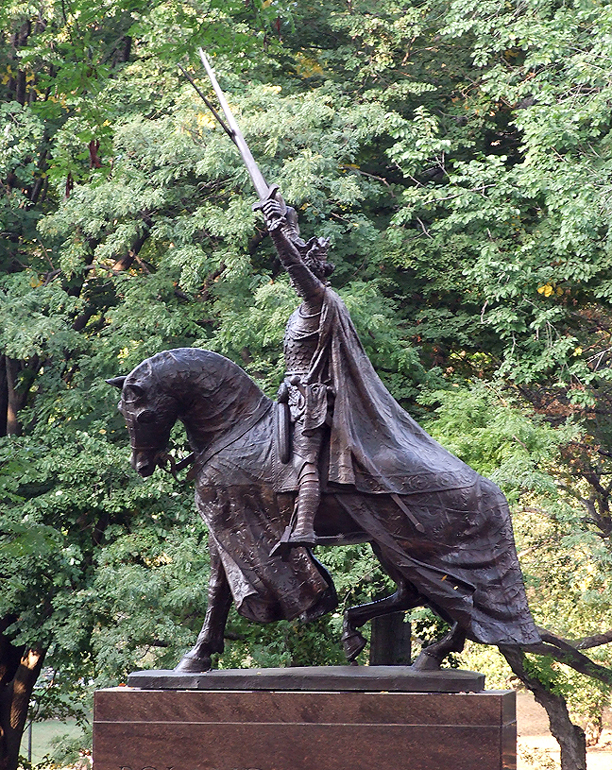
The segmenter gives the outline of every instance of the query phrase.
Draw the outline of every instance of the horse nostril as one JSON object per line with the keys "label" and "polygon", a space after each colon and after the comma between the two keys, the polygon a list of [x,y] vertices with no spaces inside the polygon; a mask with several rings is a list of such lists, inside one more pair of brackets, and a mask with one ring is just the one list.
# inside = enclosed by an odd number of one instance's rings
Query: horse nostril
{"label": "horse nostril", "polygon": [[140,475],[144,477],[150,476],[154,471],[156,466],[155,461],[145,456],[132,455],[131,464],[134,470]]}

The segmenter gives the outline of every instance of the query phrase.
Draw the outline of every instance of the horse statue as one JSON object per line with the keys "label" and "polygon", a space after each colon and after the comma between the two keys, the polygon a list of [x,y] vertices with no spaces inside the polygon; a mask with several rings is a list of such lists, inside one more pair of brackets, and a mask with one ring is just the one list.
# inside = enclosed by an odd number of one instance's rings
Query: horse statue
{"label": "horse statue", "polygon": [[[202,672],[211,669],[211,655],[223,651],[225,626],[232,600],[241,616],[262,623],[298,618],[306,623],[333,610],[338,605],[333,580],[308,545],[278,549],[284,533],[292,526],[297,486],[288,482],[293,468],[278,437],[283,435],[282,404],[268,398],[241,368],[216,352],[181,347],[147,358],[128,375],[107,381],[123,389],[119,409],[126,420],[131,442],[131,465],[143,477],[150,476],[163,461],[172,426],[178,418],[183,422],[195,457],[192,472],[197,510],[208,527],[211,567],[206,616],[195,646],[179,661],[177,671]],[[367,542],[398,589],[387,598],[347,609],[344,614],[342,642],[347,661],[354,662],[366,643],[359,629],[371,618],[426,605],[452,626],[447,636],[424,649],[413,665],[418,670],[435,670],[450,651],[461,651],[466,638],[486,644],[526,647],[542,642],[530,614],[516,552],[507,502],[498,488],[441,447],[393,401],[411,447],[395,450],[392,435],[370,435],[368,447],[394,469],[394,487],[375,484],[367,474],[357,475],[353,484],[336,483],[321,471],[321,502],[314,522],[315,544],[338,545]],[[329,462],[329,445],[318,459],[322,467]]]}

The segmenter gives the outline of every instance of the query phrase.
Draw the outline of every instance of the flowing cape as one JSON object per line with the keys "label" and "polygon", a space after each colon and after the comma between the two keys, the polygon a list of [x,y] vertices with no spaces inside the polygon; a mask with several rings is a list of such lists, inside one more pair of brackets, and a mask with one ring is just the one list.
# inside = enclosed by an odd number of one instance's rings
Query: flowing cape
{"label": "flowing cape", "polygon": [[[318,344],[308,376],[311,382],[321,381],[322,373],[327,370],[336,393],[330,434],[328,467],[323,476],[323,489],[328,483],[354,486],[362,492],[408,494],[416,492],[431,492],[465,487],[474,483],[479,476],[476,472],[441,446],[398,404],[377,375],[361,343],[344,302],[333,290],[327,288],[322,306]],[[297,469],[290,465],[278,468],[277,491],[295,491],[297,487]]]}
{"label": "flowing cape", "polygon": [[327,350],[336,396],[330,443],[329,481],[344,484],[353,484],[362,491],[406,493],[420,491],[434,491],[465,486],[475,482],[476,472],[446,450],[424,431],[408,413],[401,408],[380,380],[363,348],[344,303],[336,293],[328,289],[323,307],[318,350],[314,362],[316,368]]}

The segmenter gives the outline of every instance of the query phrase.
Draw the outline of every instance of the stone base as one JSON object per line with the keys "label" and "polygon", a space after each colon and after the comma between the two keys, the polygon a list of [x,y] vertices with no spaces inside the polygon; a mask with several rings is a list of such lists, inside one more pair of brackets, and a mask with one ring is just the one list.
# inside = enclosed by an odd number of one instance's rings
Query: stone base
{"label": "stone base", "polygon": [[484,690],[485,677],[481,673],[455,669],[444,669],[433,671],[418,671],[409,666],[352,666],[346,665],[279,668],[261,668],[230,670],[214,670],[204,673],[186,673],[169,670],[150,670],[131,673],[128,678],[128,686],[149,690],[239,690],[326,691],[459,692],[478,692]]}
{"label": "stone base", "polygon": [[285,690],[146,690],[124,687],[97,691],[94,710],[94,761],[96,770],[516,770],[516,735],[515,694],[511,690],[461,693],[429,693],[353,691],[324,692]]}

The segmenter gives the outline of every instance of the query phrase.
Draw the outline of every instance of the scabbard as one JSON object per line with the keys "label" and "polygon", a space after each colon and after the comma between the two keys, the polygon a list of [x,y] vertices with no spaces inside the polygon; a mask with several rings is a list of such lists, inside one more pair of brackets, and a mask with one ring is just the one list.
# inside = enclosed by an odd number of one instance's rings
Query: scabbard
{"label": "scabbard", "polygon": [[282,464],[287,464],[291,458],[291,437],[290,433],[291,429],[290,412],[288,403],[277,402],[276,407],[276,442],[277,456]]}

